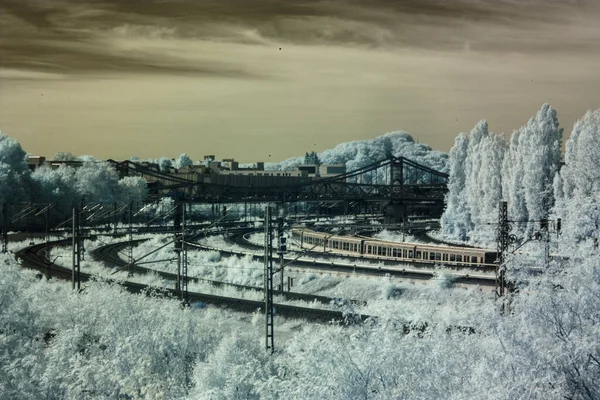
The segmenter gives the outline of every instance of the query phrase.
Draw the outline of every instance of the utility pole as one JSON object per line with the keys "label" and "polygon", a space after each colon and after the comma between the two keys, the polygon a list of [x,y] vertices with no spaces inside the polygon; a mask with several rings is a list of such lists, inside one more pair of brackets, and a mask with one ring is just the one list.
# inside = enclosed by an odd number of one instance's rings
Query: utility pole
{"label": "utility pole", "polygon": [[2,212],[2,253],[7,253],[8,239],[8,207],[6,202],[3,203]]}
{"label": "utility pole", "polygon": [[85,254],[85,231],[81,221],[85,221],[85,218],[82,217],[85,209],[84,204],[84,198],[82,198],[81,203],[81,207],[78,214],[78,232],[77,230],[78,238],[78,255],[80,260],[84,260]]}
{"label": "utility pole", "polygon": [[177,237],[180,226],[180,220],[181,216],[180,212],[181,208],[177,205],[175,209],[173,233],[174,231],[174,250],[177,255],[177,277],[176,281],[175,288],[181,298],[181,278],[182,260],[182,256],[181,252],[182,248],[182,239]]}
{"label": "utility pole", "polygon": [[549,220],[547,219],[542,219],[540,226],[542,233],[544,236],[544,253],[545,267],[549,269],[550,259],[550,231]]}
{"label": "utility pole", "polygon": [[79,211],[75,205],[72,212],[72,289],[80,290],[80,248],[79,215]]}
{"label": "utility pole", "polygon": [[499,204],[498,226],[497,233],[497,262],[496,271],[495,290],[496,298],[504,296],[507,292],[507,286],[505,278],[505,260],[509,244],[509,238],[510,226],[508,222],[507,202],[502,200]]}
{"label": "utility pole", "polygon": [[181,203],[182,213],[182,221],[181,250],[181,294],[182,304],[185,306],[189,306],[188,279],[188,258],[186,242],[186,220],[185,203],[183,202]]}
{"label": "utility pole", "polygon": [[271,207],[267,206],[265,209],[264,224],[264,232],[265,236],[264,245],[264,282],[265,304],[265,330],[266,328],[265,347],[266,351],[274,352],[274,323],[273,319],[274,315],[273,304],[273,273],[272,250],[272,243],[273,239],[272,235],[271,218]]}
{"label": "utility pole", "polygon": [[[133,205],[133,201],[130,201],[128,211],[129,209],[128,216],[128,232],[129,236],[128,259],[128,264],[131,265],[134,263],[133,250],[133,228],[132,223]],[[128,277],[132,277],[133,275],[131,272],[130,267],[128,267]]]}
{"label": "utility pole", "polygon": [[279,216],[277,220],[277,253],[279,257],[280,281],[280,290],[284,291],[284,254],[287,250],[286,238],[284,235],[283,217]]}

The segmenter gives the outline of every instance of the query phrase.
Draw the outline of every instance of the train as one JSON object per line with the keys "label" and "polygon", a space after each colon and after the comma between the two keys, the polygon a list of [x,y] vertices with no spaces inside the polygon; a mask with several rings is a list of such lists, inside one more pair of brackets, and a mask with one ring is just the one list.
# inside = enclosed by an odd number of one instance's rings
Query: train
{"label": "train", "polygon": [[462,247],[442,246],[416,243],[394,242],[383,241],[375,239],[345,236],[337,236],[330,233],[313,231],[307,228],[299,227],[291,228],[292,238],[301,248],[345,256],[349,256],[414,263],[439,264],[467,267],[487,267],[494,266],[497,258],[497,253],[491,250]]}

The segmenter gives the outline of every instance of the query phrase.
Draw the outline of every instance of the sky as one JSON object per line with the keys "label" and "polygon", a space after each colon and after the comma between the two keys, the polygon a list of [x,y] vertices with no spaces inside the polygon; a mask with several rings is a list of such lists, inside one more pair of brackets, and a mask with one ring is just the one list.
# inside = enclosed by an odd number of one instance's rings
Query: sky
{"label": "sky", "polygon": [[62,151],[108,159],[176,157],[184,152],[199,160],[207,153],[244,162],[277,161],[313,150],[318,152],[342,142],[374,138],[387,132],[403,130],[437,150],[448,151],[459,132],[468,132],[480,119],[487,118],[491,131],[509,133],[522,125],[546,102],[556,108],[566,135],[586,110],[600,108],[600,3],[596,0],[303,0],[1,0],[0,5],[0,130],[20,141],[27,153],[50,156]]}

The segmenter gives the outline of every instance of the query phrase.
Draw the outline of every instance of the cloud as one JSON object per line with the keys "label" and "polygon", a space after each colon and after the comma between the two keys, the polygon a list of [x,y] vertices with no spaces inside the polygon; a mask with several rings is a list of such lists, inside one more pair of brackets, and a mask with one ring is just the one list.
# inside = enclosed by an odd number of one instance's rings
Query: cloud
{"label": "cloud", "polygon": [[195,55],[192,62],[187,61],[189,54],[161,54],[148,45],[138,50],[129,45],[140,40],[157,42],[157,48],[165,49],[171,39],[195,43],[234,43],[250,46],[272,46],[277,48],[287,44],[311,46],[357,46],[387,49],[409,48],[448,51],[513,52],[590,51],[599,49],[600,35],[595,28],[597,13],[587,13],[594,3],[551,0],[524,1],[492,0],[458,0],[454,1],[418,0],[401,1],[381,0],[366,2],[347,0],[318,1],[314,0],[286,1],[254,0],[250,6],[246,0],[151,0],[143,2],[124,0],[6,0],[0,5],[3,40],[0,50],[4,67],[52,72],[81,73],[122,72],[191,74],[249,78],[265,77],[260,71],[247,69],[242,62],[226,65],[213,59],[204,62]]}

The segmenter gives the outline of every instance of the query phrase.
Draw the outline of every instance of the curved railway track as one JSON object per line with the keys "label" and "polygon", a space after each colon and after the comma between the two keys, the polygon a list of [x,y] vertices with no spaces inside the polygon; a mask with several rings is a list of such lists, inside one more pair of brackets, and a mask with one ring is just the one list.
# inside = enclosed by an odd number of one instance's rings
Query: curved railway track
{"label": "curved railway track", "polygon": [[[91,252],[93,258],[106,264],[110,267],[124,267],[128,265],[127,261],[123,260],[120,256],[123,250],[130,246],[130,241],[102,246],[96,249]],[[301,293],[278,290],[273,291],[274,296],[280,296],[288,300],[300,300],[310,302],[317,302],[323,304],[331,304],[337,300],[330,297]],[[254,286],[237,284],[194,277],[188,277],[188,281],[195,283],[203,282],[215,287],[228,287],[243,291],[252,291],[263,292],[263,288]],[[166,280],[177,281],[177,274],[143,267],[133,264],[127,268],[130,272],[140,274],[154,274]],[[363,305],[366,303],[353,300],[347,300],[351,303],[358,305]],[[147,239],[137,239],[132,242],[136,245]]]}
{"label": "curved railway track", "polygon": [[[71,239],[64,239],[57,241],[30,246],[20,250],[15,255],[23,267],[34,269],[42,273],[49,272],[53,278],[70,280],[72,275],[71,269],[54,263],[47,258],[49,247],[67,245]],[[357,314],[346,314],[341,311],[316,309],[275,303],[274,306],[278,315],[290,318],[297,318],[317,322],[328,323],[332,321],[340,323],[350,323],[366,320],[369,316]],[[189,292],[189,301],[200,302],[241,312],[252,313],[264,309],[264,303],[260,301],[234,298],[194,292]],[[128,281],[117,281],[108,279],[105,281],[118,283],[131,293],[139,293],[144,292],[148,289],[158,289],[164,293],[166,298],[179,298],[179,292],[174,289],[156,287]],[[90,280],[93,276],[82,271],[79,276],[82,282]]]}
{"label": "curved railway track", "polygon": [[[429,280],[437,278],[436,272],[407,268],[400,269],[397,262],[381,260],[371,260],[359,257],[351,257],[335,254],[329,254],[318,252],[306,252],[306,257],[317,257],[325,259],[329,258],[336,259],[345,258],[350,259],[348,263],[332,262],[314,259],[310,261],[302,260],[295,261],[286,268],[291,268],[308,269],[326,272],[339,272],[347,274],[358,274],[372,276],[394,276],[408,279],[419,280]],[[452,278],[453,283],[472,285],[477,285],[489,287],[495,286],[495,278],[474,274],[465,273],[463,274],[456,273]],[[262,250],[263,247],[249,242],[245,237],[249,232],[240,232],[230,236],[226,239],[232,243],[251,250]],[[208,250],[217,250],[224,254],[237,255],[247,255],[247,253],[230,250],[224,250],[198,244],[191,244]],[[383,267],[379,267],[363,265],[359,263],[366,261],[375,261],[384,265]],[[262,259],[262,256],[250,253],[254,259]],[[432,265],[423,263],[421,266],[426,266],[430,267]]]}

